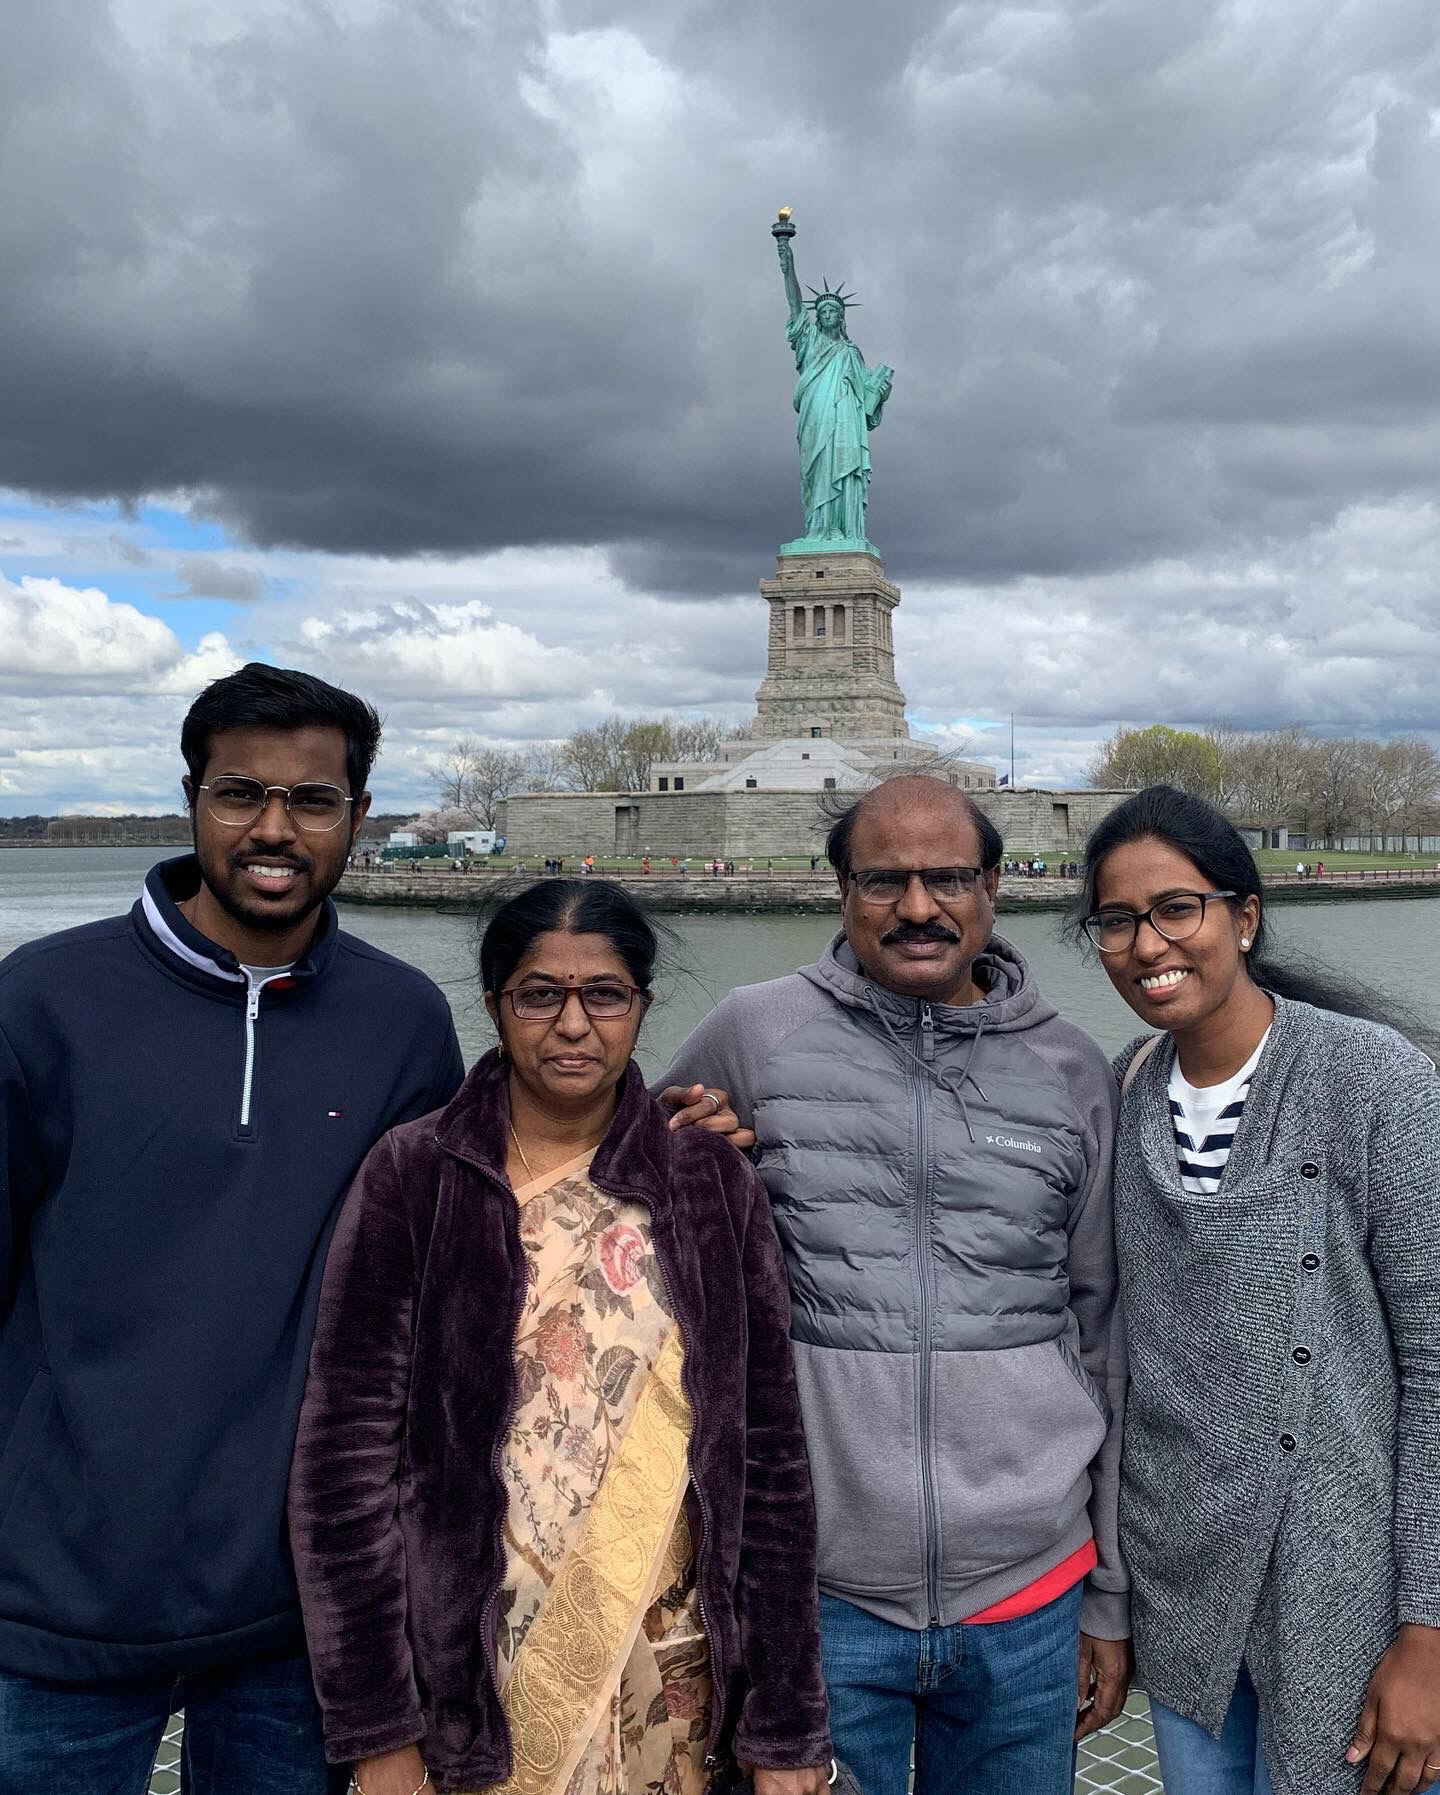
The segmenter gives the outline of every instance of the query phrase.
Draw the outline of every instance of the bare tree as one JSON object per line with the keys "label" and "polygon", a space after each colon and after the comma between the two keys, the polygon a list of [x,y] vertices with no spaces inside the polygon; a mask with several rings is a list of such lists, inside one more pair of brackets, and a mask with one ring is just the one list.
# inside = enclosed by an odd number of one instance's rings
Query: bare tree
{"label": "bare tree", "polygon": [[1395,755],[1395,777],[1396,799],[1393,815],[1401,836],[1403,851],[1409,835],[1419,836],[1440,830],[1440,758],[1430,744],[1420,738],[1411,736],[1399,738],[1389,746]]}
{"label": "bare tree", "polygon": [[1205,797],[1235,818],[1268,830],[1304,821],[1312,837],[1332,847],[1346,835],[1369,835],[1372,846],[1383,851],[1385,842],[1397,834],[1403,839],[1440,830],[1440,757],[1428,742],[1413,736],[1387,741],[1357,738],[1319,738],[1298,725],[1252,733],[1218,721],[1199,734],[1156,724],[1144,729],[1118,730],[1102,747],[1088,770],[1092,785],[1133,789],[1163,781]]}
{"label": "bare tree", "polygon": [[657,763],[713,762],[722,743],[743,733],[740,725],[705,719],[655,717],[628,720],[613,717],[573,736],[561,746],[567,785],[580,790],[644,791],[649,788],[652,767]]}
{"label": "bare tree", "polygon": [[564,789],[566,781],[565,744],[558,741],[543,741],[531,744],[526,756],[526,766],[522,789],[532,792],[547,793]]}
{"label": "bare tree", "polygon": [[680,718],[668,720],[672,738],[670,746],[672,751],[667,757],[679,761],[714,762],[723,744],[743,737],[747,732],[749,725],[733,720],[723,722],[705,718]]}
{"label": "bare tree", "polygon": [[1401,799],[1400,781],[1402,754],[1395,743],[1362,740],[1355,743],[1355,812],[1350,824],[1356,831],[1369,833],[1371,851],[1382,851],[1399,811]]}
{"label": "bare tree", "polygon": [[1304,800],[1308,831],[1312,837],[1318,833],[1326,847],[1337,846],[1349,827],[1354,825],[1362,803],[1364,744],[1352,738],[1331,738],[1314,742],[1309,755]]}
{"label": "bare tree", "polygon": [[1240,756],[1239,791],[1234,803],[1237,813],[1267,829],[1298,819],[1302,810],[1314,740],[1307,731],[1295,725],[1250,736]]}
{"label": "bare tree", "polygon": [[507,749],[483,744],[469,735],[454,743],[444,761],[430,772],[431,782],[442,808],[462,812],[474,826],[493,828],[500,803],[525,783],[527,764],[525,757]]}

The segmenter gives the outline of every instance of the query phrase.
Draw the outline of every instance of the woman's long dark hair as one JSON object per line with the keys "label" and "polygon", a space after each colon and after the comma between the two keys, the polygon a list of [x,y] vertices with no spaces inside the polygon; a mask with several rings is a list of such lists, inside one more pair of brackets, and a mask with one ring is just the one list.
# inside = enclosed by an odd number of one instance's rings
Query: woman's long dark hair
{"label": "woman's long dark hair", "polygon": [[1141,789],[1110,812],[1094,830],[1086,843],[1080,896],[1064,927],[1071,942],[1085,942],[1083,920],[1095,910],[1099,868],[1108,854],[1118,847],[1147,837],[1162,841],[1192,861],[1212,888],[1234,892],[1236,905],[1253,895],[1259,904],[1259,917],[1248,956],[1249,976],[1267,992],[1325,1009],[1395,1027],[1434,1058],[1440,1048],[1440,1033],[1404,1003],[1292,952],[1277,957],[1268,931],[1263,883],[1253,855],[1242,835],[1224,815],[1205,801],[1165,784]]}

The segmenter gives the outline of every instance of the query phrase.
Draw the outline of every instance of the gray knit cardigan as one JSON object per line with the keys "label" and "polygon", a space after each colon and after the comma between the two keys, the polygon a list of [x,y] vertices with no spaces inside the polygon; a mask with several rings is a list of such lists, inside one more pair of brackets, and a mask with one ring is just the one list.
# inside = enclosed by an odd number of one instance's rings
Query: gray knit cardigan
{"label": "gray knit cardigan", "polygon": [[[1430,1061],[1393,1030],[1280,998],[1218,1194],[1198,1197],[1181,1190],[1166,1091],[1176,1052],[1168,1039],[1146,1058],[1123,1102],[1115,1164],[1115,1222],[1131,1363],[1119,1519],[1133,1586],[1133,1622],[1140,1681],[1153,1698],[1218,1734],[1243,1658],[1260,1694],[1263,1751],[1278,1795],[1355,1795],[1362,1773],[1343,1762],[1372,1671],[1403,1621],[1440,1627],[1440,1079]],[[1115,1063],[1121,1076],[1141,1044],[1135,1041]]]}

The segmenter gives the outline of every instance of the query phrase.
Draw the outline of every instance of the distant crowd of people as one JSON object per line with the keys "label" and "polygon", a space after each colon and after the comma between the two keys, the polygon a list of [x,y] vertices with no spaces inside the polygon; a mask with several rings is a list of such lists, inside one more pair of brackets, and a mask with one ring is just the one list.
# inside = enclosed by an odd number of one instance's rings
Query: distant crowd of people
{"label": "distant crowd of people", "polygon": [[1044,858],[1036,856],[1029,859],[1012,859],[1004,862],[1003,871],[1010,876],[1029,878],[1041,878],[1049,876],[1065,879],[1077,879],[1083,870],[1079,862],[1065,861],[1052,868]]}

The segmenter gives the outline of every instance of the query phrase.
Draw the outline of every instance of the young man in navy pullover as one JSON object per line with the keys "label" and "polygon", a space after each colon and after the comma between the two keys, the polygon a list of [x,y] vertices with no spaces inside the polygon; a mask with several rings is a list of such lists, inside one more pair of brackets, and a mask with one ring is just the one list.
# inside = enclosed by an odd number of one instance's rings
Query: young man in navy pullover
{"label": "young man in navy pullover", "polygon": [[206,688],[181,731],[195,853],[155,867],[130,914],[31,942],[0,963],[0,1795],[141,1795],[171,1706],[184,1706],[190,1795],[330,1795],[349,1779],[326,1768],[286,1541],[284,1495],[323,1262],[336,1207],[369,1147],[386,1130],[448,1102],[464,1072],[446,1000],[425,976],[339,930],[331,893],[370,801],[365,788],[381,729],[371,706],[309,675],[254,664]]}

